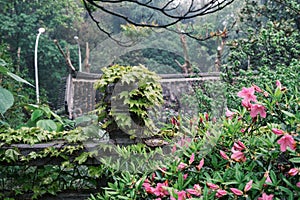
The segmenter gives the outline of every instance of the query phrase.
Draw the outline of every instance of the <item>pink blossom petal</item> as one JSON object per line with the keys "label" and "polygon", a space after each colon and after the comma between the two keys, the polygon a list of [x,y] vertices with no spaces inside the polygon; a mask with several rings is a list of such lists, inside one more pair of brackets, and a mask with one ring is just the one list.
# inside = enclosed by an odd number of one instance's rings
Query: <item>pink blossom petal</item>
{"label": "pink blossom petal", "polygon": [[296,143],[294,139],[291,135],[285,135],[281,137],[277,142],[280,146],[280,150],[283,152],[285,152],[288,146],[291,150],[295,150],[296,148]]}
{"label": "pink blossom petal", "polygon": [[260,87],[256,86],[258,85],[253,84],[252,86],[253,86],[255,91],[259,93],[263,92]]}
{"label": "pink blossom petal", "polygon": [[268,194],[264,193],[263,192],[262,197],[259,197],[258,200],[272,200],[274,195],[270,194],[272,195],[266,195]]}
{"label": "pink blossom petal", "polygon": [[211,183],[206,183],[207,186],[211,189],[215,190],[219,189],[219,186],[215,184]]}
{"label": "pink blossom petal", "polygon": [[249,191],[252,187],[253,181],[254,180],[250,180],[246,185],[244,189],[245,192]]}
{"label": "pink blossom petal", "polygon": [[191,165],[194,161],[195,156],[193,152],[192,155],[190,157],[189,164]]}
{"label": "pink blossom petal", "polygon": [[246,160],[246,158],[243,152],[239,151],[235,151],[231,156],[231,159],[235,160],[237,162],[245,162]]}
{"label": "pink blossom petal", "polygon": [[216,195],[217,198],[220,198],[226,195],[227,195],[227,191],[220,189],[218,189]]}
{"label": "pink blossom petal", "polygon": [[256,102],[257,100],[256,101],[256,96],[254,95],[255,91],[255,88],[253,87],[247,88],[243,87],[241,91],[237,93],[238,97],[244,98],[243,99],[243,101],[251,102],[250,101]]}
{"label": "pink blossom petal", "polygon": [[178,170],[182,170],[186,168],[188,165],[186,163],[180,162],[180,163],[177,168]]}
{"label": "pink blossom petal", "polygon": [[266,118],[266,114],[265,107],[262,105],[256,104],[252,104],[254,105],[251,105],[250,115],[253,119],[254,118],[259,114],[262,118]]}
{"label": "pink blossom petal", "polygon": [[284,131],[279,129],[273,128],[272,127],[272,132],[277,135],[283,135],[284,133]]}
{"label": "pink blossom petal", "polygon": [[199,172],[200,171],[204,164],[204,158],[202,158],[199,163],[200,164],[196,166],[196,168]]}
{"label": "pink blossom petal", "polygon": [[241,103],[243,107],[245,107],[247,110],[251,108],[252,104],[251,105],[250,101],[242,100],[242,103]]}
{"label": "pink blossom petal", "polygon": [[281,89],[281,85],[282,86],[280,81],[278,80],[276,80],[276,86]]}
{"label": "pink blossom petal", "polygon": [[220,154],[223,159],[228,160],[229,160],[229,158],[226,154],[225,152],[220,150]]}
{"label": "pink blossom petal", "polygon": [[186,180],[188,176],[187,172],[186,174],[183,175],[183,179]]}
{"label": "pink blossom petal", "polygon": [[178,198],[178,200],[185,200],[186,198],[186,192],[184,191],[179,191],[177,192]]}
{"label": "pink blossom petal", "polygon": [[288,173],[290,176],[294,176],[298,174],[299,173],[299,169],[297,168],[293,168],[291,169],[290,169]]}
{"label": "pink blossom petal", "polygon": [[243,192],[241,190],[234,188],[230,188],[230,189],[235,195],[239,196],[243,195]]}
{"label": "pink blossom petal", "polygon": [[225,116],[230,119],[234,118],[232,117],[237,113],[230,111],[227,107],[226,109]]}

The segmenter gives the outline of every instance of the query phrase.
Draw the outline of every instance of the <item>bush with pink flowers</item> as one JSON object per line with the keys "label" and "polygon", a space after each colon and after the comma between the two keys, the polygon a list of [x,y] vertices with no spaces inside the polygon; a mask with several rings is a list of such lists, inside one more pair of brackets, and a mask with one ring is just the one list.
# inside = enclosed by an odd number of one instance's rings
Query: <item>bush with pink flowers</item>
{"label": "bush with pink flowers", "polygon": [[262,200],[289,199],[300,199],[300,117],[299,108],[300,104],[299,93],[289,94],[289,89],[278,81],[272,85],[261,88],[255,85],[243,88],[236,94],[240,99],[240,106],[236,109],[228,108],[222,121],[218,123],[206,116],[199,115],[198,119],[193,121],[189,130],[184,129],[184,136],[175,141],[172,145],[172,152],[165,161],[155,167],[153,171],[135,173],[125,172],[115,173],[113,180],[102,193],[91,197],[91,199],[174,199],[182,200],[189,199],[258,199]]}

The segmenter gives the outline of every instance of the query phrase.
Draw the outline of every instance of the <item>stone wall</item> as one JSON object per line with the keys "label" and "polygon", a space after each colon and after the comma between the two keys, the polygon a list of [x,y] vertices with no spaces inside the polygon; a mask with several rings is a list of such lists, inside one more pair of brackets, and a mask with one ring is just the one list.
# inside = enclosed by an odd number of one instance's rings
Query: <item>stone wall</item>
{"label": "stone wall", "polygon": [[[101,74],[95,74],[78,72],[75,77],[69,76],[67,79],[66,87],[65,100],[66,111],[67,111],[70,119],[73,119],[87,113],[91,111],[95,108],[97,95],[95,89],[94,91],[93,85],[101,76]],[[161,75],[161,82],[163,89],[163,94],[165,102],[164,109],[177,112],[179,108],[184,109],[180,100],[183,95],[192,97],[194,94],[194,87],[200,84],[205,81],[216,81],[220,80],[219,73],[203,73],[201,74],[193,75],[193,77],[185,75],[179,74],[167,74]],[[188,110],[192,110],[192,108],[188,108]]]}

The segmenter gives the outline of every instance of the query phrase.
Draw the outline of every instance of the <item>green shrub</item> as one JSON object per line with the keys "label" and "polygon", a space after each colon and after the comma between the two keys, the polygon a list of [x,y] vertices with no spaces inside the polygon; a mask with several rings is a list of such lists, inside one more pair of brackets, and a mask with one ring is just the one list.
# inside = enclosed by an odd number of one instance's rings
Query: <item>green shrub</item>
{"label": "green shrub", "polygon": [[[214,127],[212,123],[205,122],[205,119],[201,119],[191,125],[196,126],[194,130],[200,131],[204,137],[199,139],[199,131],[192,139],[190,134],[174,144],[172,154],[168,156],[169,160],[158,165],[153,172],[142,174],[129,173],[125,171],[119,175],[114,176],[114,180],[105,187],[103,193],[90,197],[94,200],[103,199],[175,199],[182,200],[190,198],[199,199],[267,199],[298,199],[300,192],[300,184],[299,180],[300,170],[299,144],[300,140],[300,113],[296,110],[290,109],[289,105],[300,105],[299,92],[289,94],[290,90],[277,81],[275,87],[275,82],[264,89],[254,86],[242,89],[238,94],[239,100],[243,102],[243,106],[233,110],[228,110],[221,126]],[[218,137],[211,137],[215,132],[221,133]],[[217,140],[215,144],[205,149],[206,144],[212,144]],[[201,127],[198,123],[207,125]],[[206,126],[211,126],[204,131]],[[278,119],[275,124],[274,118]]]}
{"label": "green shrub", "polygon": [[159,82],[159,78],[155,73],[151,72],[143,66],[133,66],[135,67],[115,65],[108,68],[103,68],[103,74],[100,80],[95,83],[95,87],[99,92],[103,94],[97,107],[96,111],[98,115],[99,122],[102,122],[102,127],[107,129],[110,133],[111,128],[116,126],[132,136],[136,136],[137,132],[142,131],[141,129],[146,131],[138,134],[151,134],[155,133],[156,129],[152,121],[149,116],[149,110],[155,108],[163,103],[162,88]]}

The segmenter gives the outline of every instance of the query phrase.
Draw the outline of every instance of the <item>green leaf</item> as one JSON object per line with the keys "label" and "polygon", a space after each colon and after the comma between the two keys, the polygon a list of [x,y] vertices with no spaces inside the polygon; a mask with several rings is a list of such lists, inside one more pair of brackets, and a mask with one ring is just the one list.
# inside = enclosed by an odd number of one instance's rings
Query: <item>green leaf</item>
{"label": "green leaf", "polygon": [[281,112],[288,116],[289,117],[290,117],[294,118],[295,116],[295,115],[287,111],[281,110]]}
{"label": "green leaf", "polygon": [[8,75],[12,78],[19,82],[21,82],[31,86],[34,87],[33,85],[24,79],[13,73],[9,72],[7,72],[7,76]]}
{"label": "green leaf", "polygon": [[293,198],[290,197],[293,197],[293,192],[287,188],[286,188],[282,186],[278,186],[279,190],[283,191],[287,194],[289,195],[289,199],[291,198],[292,200]]}
{"label": "green leaf", "polygon": [[1,58],[0,60],[0,73],[6,74],[8,71],[8,69],[2,66],[1,65]]}
{"label": "green leaf", "polygon": [[33,121],[35,121],[43,115],[43,111],[39,109],[38,109],[34,111],[31,116],[31,121],[35,122]]}
{"label": "green leaf", "polygon": [[20,153],[13,149],[9,149],[5,151],[5,156],[8,158],[10,159],[8,160],[15,161],[17,160],[19,155],[20,155]]}
{"label": "green leaf", "polygon": [[3,114],[12,106],[14,102],[14,98],[11,92],[1,87],[0,88],[0,113]]}
{"label": "green leaf", "polygon": [[48,120],[49,119],[45,120],[40,120],[37,122],[37,126],[44,129],[45,130],[51,131],[55,131],[57,130],[57,126],[53,120]]}
{"label": "green leaf", "polygon": [[295,157],[288,160],[291,162],[296,163],[300,163],[300,157]]}
{"label": "green leaf", "polygon": [[88,156],[88,153],[87,152],[83,152],[80,156],[76,157],[74,161],[78,162],[78,164],[82,164],[83,163],[87,160]]}

